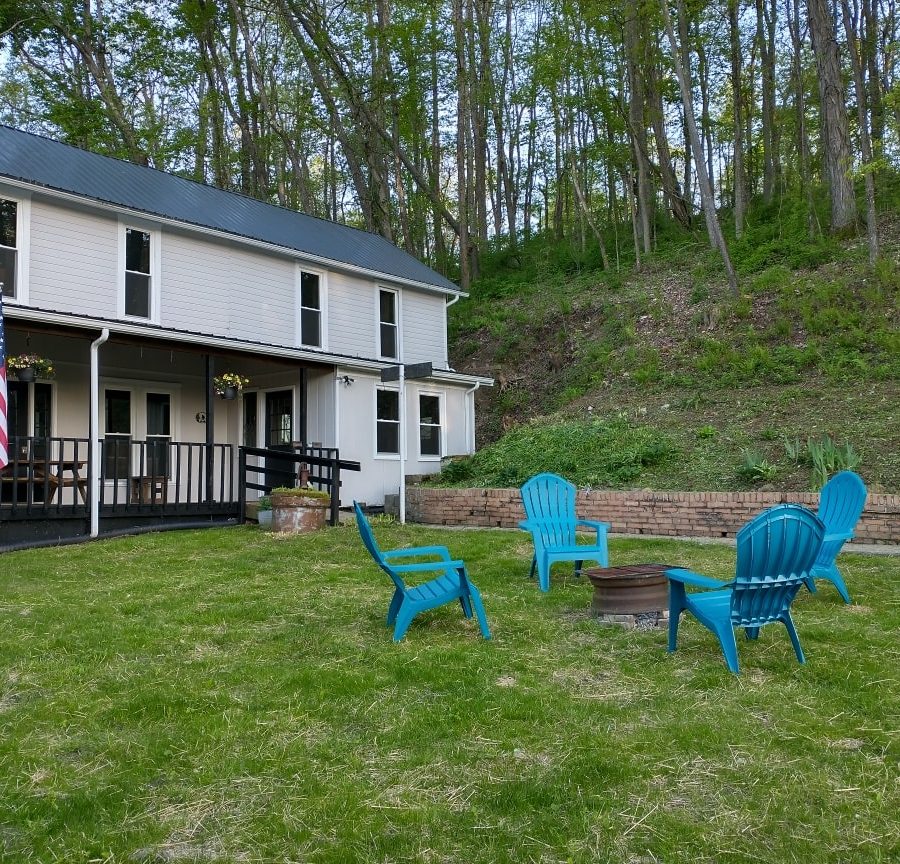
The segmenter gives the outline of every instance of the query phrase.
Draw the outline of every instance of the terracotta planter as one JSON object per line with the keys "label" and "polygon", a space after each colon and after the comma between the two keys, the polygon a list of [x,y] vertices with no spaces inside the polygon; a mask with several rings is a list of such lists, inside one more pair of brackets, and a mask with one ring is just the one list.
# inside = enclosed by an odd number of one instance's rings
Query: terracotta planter
{"label": "terracotta planter", "polygon": [[273,493],[271,497],[272,502],[273,524],[274,531],[282,533],[307,533],[324,528],[330,503],[328,499],[300,494],[285,494]]}

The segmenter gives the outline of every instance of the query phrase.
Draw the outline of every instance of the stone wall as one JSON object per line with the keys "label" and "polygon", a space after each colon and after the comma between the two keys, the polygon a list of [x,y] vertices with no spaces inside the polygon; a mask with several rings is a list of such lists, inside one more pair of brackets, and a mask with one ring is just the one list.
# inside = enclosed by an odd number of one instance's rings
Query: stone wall
{"label": "stone wall", "polygon": [[[762,510],[782,502],[800,503],[815,510],[818,505],[818,493],[744,492],[673,493],[641,491],[605,491],[583,490],[578,492],[577,511],[580,518],[611,523],[613,532],[637,535],[716,537],[733,537],[743,524]],[[412,486],[407,488],[407,521],[441,525],[481,527],[516,527],[524,515],[518,489],[446,489]],[[900,543],[900,495],[870,494],[855,534],[858,543]]]}

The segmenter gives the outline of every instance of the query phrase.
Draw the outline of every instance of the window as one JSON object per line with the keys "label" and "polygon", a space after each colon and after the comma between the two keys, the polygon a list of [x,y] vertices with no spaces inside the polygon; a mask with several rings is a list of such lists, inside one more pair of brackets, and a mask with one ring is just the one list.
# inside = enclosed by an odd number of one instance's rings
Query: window
{"label": "window", "polygon": [[399,352],[398,296],[395,291],[384,289],[379,289],[379,352],[381,357],[389,359],[399,359]]}
{"label": "window", "polygon": [[323,347],[322,332],[322,297],[320,287],[320,276],[317,274],[301,271],[300,278],[300,341],[302,345],[316,347]]}
{"label": "window", "polygon": [[104,461],[103,470],[106,480],[119,480],[128,478],[130,474],[131,414],[131,391],[107,389],[105,393],[105,435],[103,447]]}
{"label": "window", "polygon": [[168,455],[171,438],[171,398],[169,394],[153,393],[147,393],[146,398],[147,445],[146,460],[146,469],[143,473],[150,477],[169,477],[169,462]]}
{"label": "window", "polygon": [[124,297],[124,314],[129,317],[150,319],[152,310],[151,293],[152,286],[151,271],[151,233],[133,228],[125,228],[125,274]]}
{"label": "window", "polygon": [[419,394],[419,434],[420,456],[425,457],[441,457],[441,404],[440,396],[429,394]]}
{"label": "window", "polygon": [[18,206],[17,202],[4,199],[0,199],[0,283],[2,283],[4,296],[8,298],[16,298],[18,253],[17,243],[18,235]]}
{"label": "window", "polygon": [[400,455],[400,417],[399,392],[395,390],[388,390],[378,389],[376,393],[376,453],[382,454]]}
{"label": "window", "polygon": [[[7,388],[9,451],[11,455],[15,452],[14,448],[18,446],[20,458],[28,458],[28,438],[45,439],[51,437],[52,421],[52,385],[41,382],[29,383],[17,381],[8,381]],[[37,453],[34,458],[39,458],[41,454]]]}

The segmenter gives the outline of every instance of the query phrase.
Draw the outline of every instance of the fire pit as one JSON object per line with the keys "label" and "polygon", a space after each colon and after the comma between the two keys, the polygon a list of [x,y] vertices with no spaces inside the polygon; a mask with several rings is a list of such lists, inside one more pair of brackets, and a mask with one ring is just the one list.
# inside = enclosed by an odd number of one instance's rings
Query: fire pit
{"label": "fire pit", "polygon": [[584,572],[594,587],[591,614],[600,621],[619,624],[627,628],[648,629],[668,626],[668,581],[664,573],[671,565],[659,564],[639,564],[604,568],[586,568]]}

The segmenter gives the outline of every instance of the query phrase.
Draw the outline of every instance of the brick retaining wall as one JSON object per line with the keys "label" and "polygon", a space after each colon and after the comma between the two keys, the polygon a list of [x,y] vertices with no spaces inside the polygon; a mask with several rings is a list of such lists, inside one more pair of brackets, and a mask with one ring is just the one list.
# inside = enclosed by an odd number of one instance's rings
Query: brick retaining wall
{"label": "brick retaining wall", "polygon": [[[639,491],[583,491],[578,491],[577,512],[581,518],[611,523],[613,532],[638,535],[733,537],[742,525],[760,511],[782,502],[800,503],[815,510],[818,505],[818,493],[744,492],[714,492],[674,493]],[[518,489],[445,489],[412,486],[407,488],[407,520],[430,524],[481,527],[516,527],[524,515]],[[866,543],[900,543],[900,495],[869,494],[864,512],[855,532],[856,541]]]}

